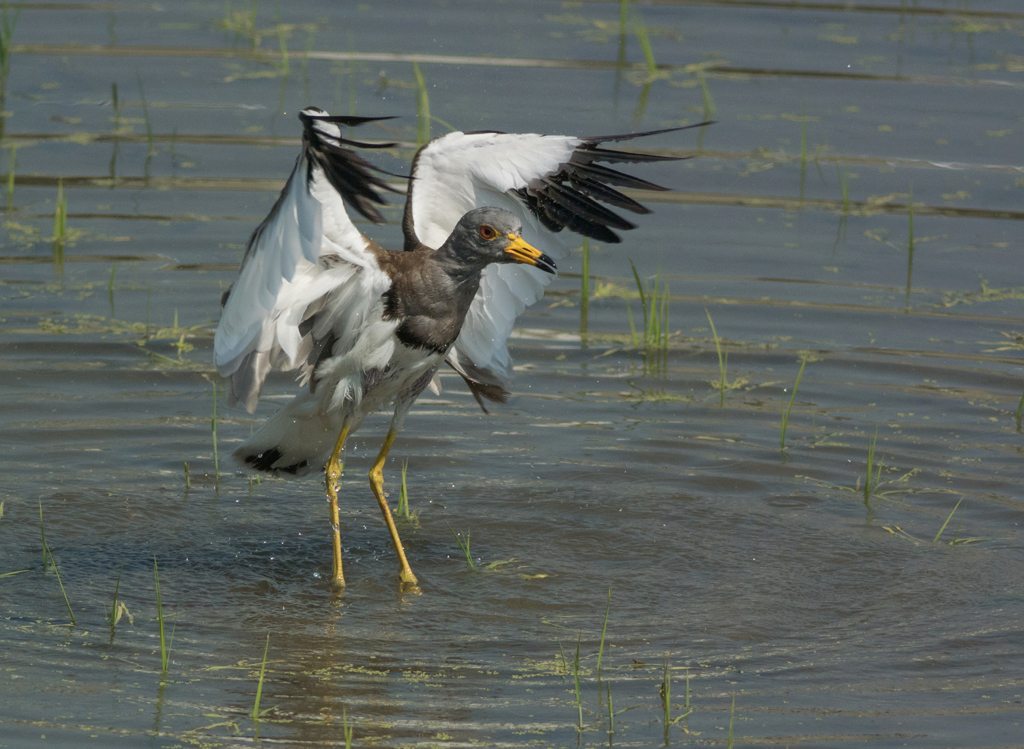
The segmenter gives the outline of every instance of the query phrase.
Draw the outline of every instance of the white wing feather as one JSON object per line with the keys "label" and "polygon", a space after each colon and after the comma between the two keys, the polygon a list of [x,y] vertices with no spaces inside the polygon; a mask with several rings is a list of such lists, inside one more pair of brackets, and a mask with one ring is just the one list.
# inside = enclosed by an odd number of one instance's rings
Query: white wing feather
{"label": "white wing feather", "polygon": [[[223,309],[214,342],[214,360],[221,376],[232,377],[243,366],[255,366],[254,360],[246,361],[252,353],[268,357],[258,381],[275,362],[285,369],[297,368],[308,352],[301,350],[303,337],[299,329],[310,306],[330,294],[332,298],[377,299],[391,283],[367,248],[367,239],[358,231],[345,210],[344,201],[315,163],[308,183],[306,176],[310,165],[304,154],[297,161],[277,206],[256,234]],[[331,135],[341,134],[336,124],[316,121],[315,127]],[[254,397],[244,404],[252,410],[255,405]]]}
{"label": "white wing feather", "polygon": [[[536,218],[510,191],[526,187],[531,181],[557,172],[584,141],[576,137],[520,134],[454,132],[432,141],[418,155],[413,173],[411,214],[416,235],[427,246],[437,248],[446,240],[462,215],[477,207],[494,206],[508,209],[523,219],[523,239],[557,260],[568,255],[568,246],[563,237],[544,228]],[[477,367],[508,383],[513,375],[506,343],[518,315],[543,296],[544,289],[555,277],[534,268],[521,265],[491,265],[484,272],[479,291],[473,301],[455,346],[457,358],[467,358]]]}

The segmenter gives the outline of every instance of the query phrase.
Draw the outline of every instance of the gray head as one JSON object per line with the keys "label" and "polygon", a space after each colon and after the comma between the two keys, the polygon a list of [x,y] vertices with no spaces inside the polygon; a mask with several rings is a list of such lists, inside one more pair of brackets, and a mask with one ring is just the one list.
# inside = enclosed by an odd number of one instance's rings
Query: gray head
{"label": "gray head", "polygon": [[493,207],[485,207],[471,210],[463,216],[446,242],[453,255],[461,262],[482,267],[494,263],[520,263],[534,266],[548,273],[555,273],[555,265],[552,259],[523,240],[521,236],[522,222],[516,215],[504,209]]}

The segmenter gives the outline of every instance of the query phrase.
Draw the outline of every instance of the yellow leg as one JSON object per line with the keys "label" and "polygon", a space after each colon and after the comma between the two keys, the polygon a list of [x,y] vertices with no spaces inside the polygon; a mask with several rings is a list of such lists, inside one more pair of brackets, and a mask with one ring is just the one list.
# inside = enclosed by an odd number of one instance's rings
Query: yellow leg
{"label": "yellow leg", "polygon": [[350,428],[346,423],[342,429],[330,458],[325,468],[326,480],[326,487],[330,505],[330,519],[332,531],[333,551],[333,573],[332,582],[335,587],[345,587],[342,567],[340,523],[338,505],[338,480],[341,475],[340,456]]}
{"label": "yellow leg", "polygon": [[390,509],[383,492],[383,466],[397,434],[396,430],[389,429],[381,449],[369,473],[370,486],[379,504],[391,537],[395,551],[398,557],[400,566],[399,573],[400,580],[403,586],[416,587],[417,579],[410,568]]}

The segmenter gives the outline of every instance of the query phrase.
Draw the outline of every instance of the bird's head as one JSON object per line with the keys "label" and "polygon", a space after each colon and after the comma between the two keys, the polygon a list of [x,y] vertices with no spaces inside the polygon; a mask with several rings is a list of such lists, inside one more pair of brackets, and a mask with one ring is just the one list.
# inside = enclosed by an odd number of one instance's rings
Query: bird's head
{"label": "bird's head", "polygon": [[459,221],[448,242],[461,260],[485,266],[494,263],[517,263],[531,265],[553,275],[557,268],[551,258],[526,242],[522,237],[522,221],[514,214],[501,208],[485,207],[467,212]]}

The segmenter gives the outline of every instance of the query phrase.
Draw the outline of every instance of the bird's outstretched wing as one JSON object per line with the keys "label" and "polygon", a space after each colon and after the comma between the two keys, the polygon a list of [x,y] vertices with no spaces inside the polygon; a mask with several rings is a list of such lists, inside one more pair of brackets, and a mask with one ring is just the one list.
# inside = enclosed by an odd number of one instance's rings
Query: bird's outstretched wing
{"label": "bird's outstretched wing", "polygon": [[[600,164],[675,160],[671,157],[606,149],[602,143],[626,140],[685,128],[673,128],[651,132],[601,137],[552,136],[490,132],[465,133],[454,132],[434,140],[420,149],[415,158],[403,222],[406,250],[421,243],[437,249],[468,210],[489,205],[510,209],[524,220],[523,238],[557,259],[569,253],[567,243],[554,235],[564,229],[611,244],[621,241],[615,230],[628,230],[636,226],[607,206],[641,214],[650,211],[614,188],[621,187],[655,190],[667,189]],[[521,265],[490,265],[485,272],[458,339],[446,360],[466,381],[482,408],[482,398],[504,403],[513,370],[506,343],[516,318],[527,306],[539,300],[553,276]]]}
{"label": "bird's outstretched wing", "polygon": [[288,369],[300,368],[304,380],[308,380],[325,345],[344,348],[345,342],[336,340],[336,333],[317,323],[316,314],[327,306],[357,322],[365,317],[360,308],[376,301],[391,283],[387,275],[380,270],[367,241],[346,213],[342,198],[366,218],[377,223],[383,220],[375,204],[385,204],[381,191],[392,189],[377,175],[380,171],[345,146],[386,147],[393,144],[367,144],[343,139],[339,125],[355,126],[377,118],[333,117],[312,106],[299,115],[304,127],[302,150],[289,179],[266,219],[258,226],[249,240],[238,279],[224,296],[222,316],[215,335],[214,356],[218,372],[231,380],[230,401],[242,403],[250,412],[254,411],[265,376],[275,366]]}

